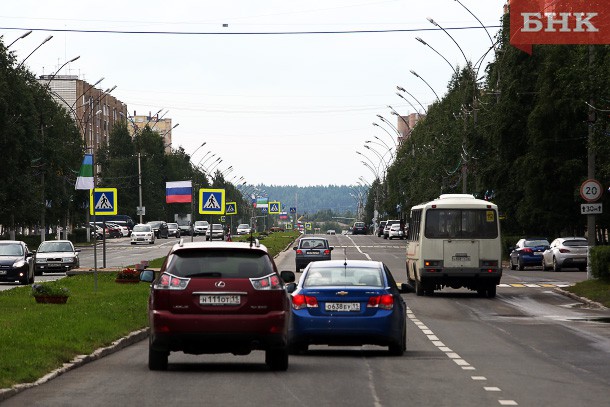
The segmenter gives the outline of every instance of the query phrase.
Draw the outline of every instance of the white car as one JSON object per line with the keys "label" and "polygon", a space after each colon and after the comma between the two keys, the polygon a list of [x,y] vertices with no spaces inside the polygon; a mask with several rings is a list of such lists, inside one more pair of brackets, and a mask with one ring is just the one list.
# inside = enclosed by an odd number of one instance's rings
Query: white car
{"label": "white car", "polygon": [[224,228],[222,224],[213,224],[208,227],[208,229],[206,233],[206,241],[211,241],[215,239],[224,240],[225,237],[224,232]]}
{"label": "white car", "polygon": [[197,221],[194,223],[193,234],[196,235],[206,235],[206,233],[209,227],[209,222],[207,221]]}
{"label": "white car", "polygon": [[78,268],[80,264],[79,259],[79,255],[80,249],[76,249],[71,241],[67,240],[48,240],[41,243],[35,253],[35,275],[39,276],[46,272],[66,272],[74,268]]}
{"label": "white car", "polygon": [[131,244],[133,245],[137,243],[145,243],[154,244],[155,240],[155,235],[151,225],[149,224],[138,224],[134,226],[131,235]]}
{"label": "white car", "polygon": [[250,225],[246,224],[239,224],[236,229],[237,236],[238,235],[244,235],[249,234],[251,233],[251,229]]}
{"label": "white car", "polygon": [[582,237],[565,237],[563,238],[558,238],[552,241],[548,249],[545,250],[542,255],[542,266],[543,270],[547,270],[552,269],[557,272],[564,268],[577,268],[581,271],[586,270],[587,264],[588,242],[586,238]]}
{"label": "white car", "polygon": [[404,240],[404,232],[400,224],[391,224],[389,231],[388,232],[388,239],[398,238],[402,240],[403,238]]}

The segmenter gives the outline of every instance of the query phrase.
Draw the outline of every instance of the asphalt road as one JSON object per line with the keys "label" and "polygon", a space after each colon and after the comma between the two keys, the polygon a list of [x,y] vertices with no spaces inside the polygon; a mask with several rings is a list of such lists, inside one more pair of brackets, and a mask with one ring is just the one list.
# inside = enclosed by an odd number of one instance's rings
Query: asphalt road
{"label": "asphalt road", "polygon": [[[46,383],[24,391],[3,402],[2,406],[84,406],[130,405],[163,406],[171,405],[256,406],[488,406],[509,405],[532,406],[608,406],[610,380],[610,310],[587,308],[577,301],[559,293],[557,288],[586,278],[586,273],[568,271],[556,273],[527,268],[522,272],[506,270],[495,299],[484,299],[467,290],[445,289],[430,297],[417,297],[414,293],[403,294],[409,308],[407,353],[401,357],[388,356],[384,348],[371,346],[342,348],[315,346],[305,355],[291,356],[289,370],[285,372],[270,372],[265,365],[262,351],[247,356],[170,354],[168,372],[150,372],[147,367],[147,340],[142,341],[103,358],[68,372]],[[404,281],[404,240],[389,241],[373,236],[338,236],[328,236],[335,248],[332,258],[353,258],[384,260],[398,281]],[[276,259],[279,270],[294,270],[294,253],[289,250]]]}

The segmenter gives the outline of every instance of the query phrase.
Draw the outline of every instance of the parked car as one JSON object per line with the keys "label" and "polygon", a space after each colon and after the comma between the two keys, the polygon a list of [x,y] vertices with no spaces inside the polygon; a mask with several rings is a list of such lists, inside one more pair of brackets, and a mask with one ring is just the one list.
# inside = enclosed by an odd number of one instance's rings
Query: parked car
{"label": "parked car", "polygon": [[164,221],[149,221],[151,222],[147,222],[152,228],[156,238],[163,238],[167,239],[169,237],[169,233],[167,223]]}
{"label": "parked car", "polygon": [[395,223],[390,226],[390,229],[388,235],[388,239],[398,238],[402,240],[403,238],[404,240],[405,235],[404,231],[400,223]]}
{"label": "parked car", "polygon": [[155,235],[151,225],[149,224],[136,224],[132,230],[131,239],[131,244],[134,245],[137,243],[145,243],[154,244],[155,240]]}
{"label": "parked car", "polygon": [[510,266],[511,270],[523,270],[525,267],[536,266],[540,267],[542,263],[542,255],[545,250],[549,248],[549,243],[547,239],[543,238],[521,238],[514,247],[511,248],[510,257]]}
{"label": "parked car", "polygon": [[395,224],[402,225],[402,224],[401,220],[387,220],[385,225],[383,235],[384,239],[388,239],[391,226]]}
{"label": "parked car", "polygon": [[189,220],[185,220],[179,219],[177,223],[179,227],[181,235],[188,236],[192,235],[192,226],[190,221]]}
{"label": "parked car", "polygon": [[246,224],[239,224],[236,229],[237,236],[238,235],[244,235],[249,234],[251,233],[251,229],[250,225]]}
{"label": "parked car", "polygon": [[150,329],[148,361],[149,370],[167,370],[169,353],[179,351],[189,354],[231,353],[241,355],[249,354],[254,350],[265,351],[265,363],[273,370],[287,370],[289,361],[288,348],[288,323],[290,314],[290,299],[283,284],[296,281],[292,271],[278,272],[273,259],[264,245],[234,242],[187,242],[174,245],[168,255],[168,262],[164,263],[156,279],[153,270],[145,270],[141,275],[142,280],[151,283],[148,311]]}
{"label": "parked car", "polygon": [[179,227],[178,223],[167,223],[168,231],[168,236],[177,237],[175,238],[180,238],[181,234],[181,231]]}
{"label": "parked car", "polygon": [[306,267],[311,261],[318,261],[331,260],[331,253],[333,249],[326,238],[318,237],[302,237],[293,248],[295,252],[295,266],[297,272]]}
{"label": "parked car", "polygon": [[563,268],[577,268],[581,271],[585,271],[587,267],[588,241],[583,237],[565,237],[559,238],[552,241],[549,248],[542,253],[542,269],[546,271],[551,268],[558,273]]}
{"label": "parked car", "polygon": [[80,266],[79,255],[80,249],[76,249],[70,240],[48,240],[41,243],[35,253],[35,275],[39,276],[46,272],[66,272]]}
{"label": "parked car", "polygon": [[327,230],[326,234],[329,235],[336,235],[336,231],[334,229],[330,229],[328,230]]}
{"label": "parked car", "polygon": [[353,235],[362,234],[367,234],[367,228],[365,223],[363,222],[355,222],[352,229],[352,233]]}
{"label": "parked car", "polygon": [[386,226],[387,221],[381,221],[377,229],[377,235],[378,237],[382,237],[384,234],[385,224]]}
{"label": "parked car", "polygon": [[120,236],[117,237],[128,237],[130,234],[131,233],[129,229],[126,225],[122,225],[117,223],[109,223],[111,224],[107,224],[116,230],[117,230],[120,232]]}
{"label": "parked car", "polygon": [[23,285],[32,284],[35,278],[34,265],[34,253],[30,251],[26,243],[22,241],[16,241],[6,240],[0,242],[0,282],[18,282]]}
{"label": "parked car", "polygon": [[389,269],[382,262],[363,260],[333,260],[322,262],[312,262],[304,271],[297,286],[289,284],[288,290],[292,291],[292,314],[290,330],[290,347],[293,354],[307,351],[309,345],[322,344],[333,346],[358,346],[369,344],[388,347],[391,355],[401,356],[406,349],[406,305]]}
{"label": "parked car", "polygon": [[193,231],[194,235],[206,235],[207,230],[209,226],[209,222],[207,221],[195,221]]}
{"label": "parked car", "polygon": [[225,238],[224,230],[224,226],[221,224],[213,224],[207,228],[206,235],[206,241],[211,241],[215,239],[224,240]]}

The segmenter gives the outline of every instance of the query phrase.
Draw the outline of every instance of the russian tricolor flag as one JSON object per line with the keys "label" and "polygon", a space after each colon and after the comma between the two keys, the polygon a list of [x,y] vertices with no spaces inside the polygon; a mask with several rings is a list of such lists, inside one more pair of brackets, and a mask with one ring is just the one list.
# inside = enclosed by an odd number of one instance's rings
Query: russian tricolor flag
{"label": "russian tricolor flag", "polygon": [[192,203],[192,181],[176,181],[174,182],[166,182],[166,203]]}

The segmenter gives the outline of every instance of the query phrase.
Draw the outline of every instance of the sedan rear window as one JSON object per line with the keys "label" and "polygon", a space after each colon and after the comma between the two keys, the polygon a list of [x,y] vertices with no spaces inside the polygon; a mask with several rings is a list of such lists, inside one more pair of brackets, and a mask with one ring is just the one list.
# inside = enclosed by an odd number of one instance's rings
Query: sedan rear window
{"label": "sedan rear window", "polygon": [[239,250],[207,249],[205,250],[181,250],[174,253],[169,262],[166,272],[182,277],[223,278],[253,278],[266,276],[274,272],[272,263],[268,255],[259,251],[251,250]]}
{"label": "sedan rear window", "polygon": [[374,268],[326,267],[320,266],[318,267],[311,267],[303,284],[304,287],[321,286],[360,286],[383,287],[383,280],[381,270]]}

